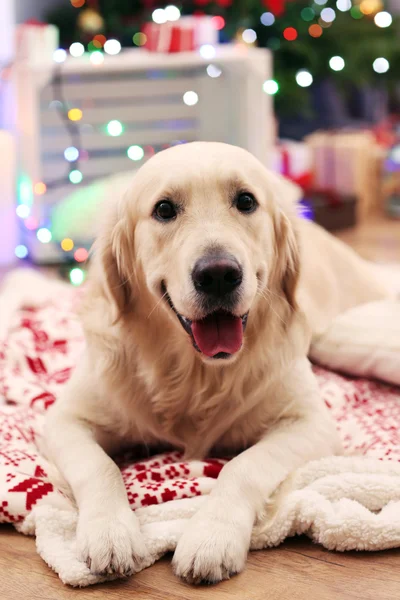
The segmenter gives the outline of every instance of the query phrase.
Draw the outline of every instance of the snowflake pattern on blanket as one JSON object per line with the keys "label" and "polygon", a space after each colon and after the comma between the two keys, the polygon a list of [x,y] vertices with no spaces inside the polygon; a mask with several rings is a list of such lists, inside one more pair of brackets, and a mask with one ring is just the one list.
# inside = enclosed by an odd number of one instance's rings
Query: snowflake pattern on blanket
{"label": "snowflake pattern on blanket", "polygon": [[[27,305],[15,313],[5,340],[0,340],[0,461],[0,522],[14,523],[23,520],[34,506],[44,503],[62,507],[65,499],[61,491],[55,488],[48,475],[48,464],[39,451],[42,426],[46,409],[56,400],[62,387],[69,378],[84,347],[82,331],[75,312],[80,292],[67,286],[63,296],[35,307]],[[331,411],[343,440],[346,453],[390,460],[400,460],[400,392],[397,388],[376,382],[360,379],[355,380],[315,367],[323,400]],[[129,452],[118,459],[131,508],[136,508],[209,493],[225,461],[213,459],[185,462],[179,452],[171,452],[139,461]]]}

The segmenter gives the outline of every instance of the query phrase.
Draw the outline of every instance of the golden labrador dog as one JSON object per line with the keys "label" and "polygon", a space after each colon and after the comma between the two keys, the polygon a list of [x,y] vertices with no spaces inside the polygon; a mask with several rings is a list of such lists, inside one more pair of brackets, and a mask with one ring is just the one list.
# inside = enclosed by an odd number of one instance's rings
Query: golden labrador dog
{"label": "golden labrador dog", "polygon": [[151,448],[180,448],[188,459],[222,454],[235,456],[223,469],[211,494],[188,524],[176,548],[173,565],[176,574],[190,582],[217,582],[244,569],[253,525],[265,509],[272,494],[294,469],[310,460],[341,451],[335,428],[320,397],[307,357],[312,332],[322,331],[334,316],[349,307],[385,296],[367,265],[350,250],[312,223],[295,219],[292,185],[268,171],[247,151],[224,144],[199,142],[175,147],[155,155],[138,171],[126,196],[110,201],[103,231],[95,245],[91,275],[82,312],[87,348],[59,402],[49,411],[45,434],[49,456],[70,486],[79,510],[77,538],[80,555],[94,573],[130,574],[139,569],[147,551],[136,517],[130,508],[121,475],[110,455],[128,446],[143,444]]}

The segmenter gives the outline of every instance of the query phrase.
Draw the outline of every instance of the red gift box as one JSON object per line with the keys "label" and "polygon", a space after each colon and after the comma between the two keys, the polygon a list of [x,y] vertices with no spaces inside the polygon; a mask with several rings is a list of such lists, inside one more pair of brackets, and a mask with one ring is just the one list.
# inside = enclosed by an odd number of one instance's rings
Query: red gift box
{"label": "red gift box", "polygon": [[170,53],[177,52],[193,51],[195,48],[195,30],[194,26],[182,26],[176,23],[166,23],[162,24],[150,23],[146,23],[143,27],[143,32],[147,38],[144,47],[153,52],[166,52]]}

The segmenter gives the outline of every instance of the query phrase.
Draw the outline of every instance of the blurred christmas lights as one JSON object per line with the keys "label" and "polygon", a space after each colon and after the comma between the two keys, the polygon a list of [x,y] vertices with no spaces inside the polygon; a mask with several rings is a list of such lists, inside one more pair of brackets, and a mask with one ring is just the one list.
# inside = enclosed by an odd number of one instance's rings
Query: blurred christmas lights
{"label": "blurred christmas lights", "polygon": [[221,16],[214,16],[211,18],[211,22],[213,26],[216,30],[222,30],[225,26],[225,19]]}
{"label": "blurred christmas lights", "polygon": [[263,91],[269,95],[275,95],[279,90],[279,86],[278,84],[275,80],[271,79],[270,80],[266,80],[263,85]]}
{"label": "blurred christmas lights", "polygon": [[39,224],[37,219],[32,216],[30,216],[24,220],[24,224],[27,229],[31,231],[33,231],[37,229]]}
{"label": "blurred christmas lights", "polygon": [[70,45],[69,51],[72,57],[79,57],[83,55],[85,50],[84,46],[80,42],[76,42]]}
{"label": "blurred christmas lights", "polygon": [[114,39],[110,39],[105,42],[104,46],[104,50],[107,54],[112,55],[116,55],[120,53],[121,49],[121,44],[118,40]]}
{"label": "blurred christmas lights", "polygon": [[309,27],[308,31],[310,36],[315,38],[319,38],[323,34],[323,30],[321,26],[317,24],[313,24]]}
{"label": "blurred christmas lights", "polygon": [[348,11],[352,8],[352,4],[351,0],[337,0],[336,5],[336,6],[340,11],[344,12]]}
{"label": "blurred christmas lights", "polygon": [[70,270],[69,276],[71,284],[78,286],[82,284],[84,282],[85,278],[85,274],[83,270],[77,267]]}
{"label": "blurred christmas lights", "polygon": [[183,97],[183,101],[186,105],[191,106],[196,105],[198,102],[198,95],[196,92],[192,91],[188,91],[184,93]]}
{"label": "blurred christmas lights", "polygon": [[345,65],[345,62],[343,58],[339,56],[335,56],[330,59],[329,64],[330,68],[335,71],[342,71]]}
{"label": "blurred christmas lights", "polygon": [[66,60],[67,56],[67,52],[64,49],[60,48],[56,50],[55,50],[53,54],[53,60],[58,63],[62,63]]}
{"label": "blurred christmas lights", "polygon": [[87,259],[89,255],[88,251],[84,248],[78,248],[74,253],[74,258],[76,261],[77,262],[85,262]]}
{"label": "blurred christmas lights", "polygon": [[307,8],[303,8],[300,14],[301,14],[302,19],[307,22],[313,20],[313,19],[315,16],[315,11],[310,7],[305,7]]}
{"label": "blurred christmas lights", "polygon": [[40,196],[45,194],[47,190],[47,187],[45,183],[43,182],[37,182],[34,186],[34,192],[35,194]]}
{"label": "blurred christmas lights", "polygon": [[17,216],[23,219],[25,219],[28,217],[29,217],[31,210],[29,206],[25,204],[21,204],[17,206],[16,211]]}
{"label": "blurred christmas lights", "polygon": [[390,64],[388,60],[383,57],[381,57],[376,59],[373,63],[373,68],[375,72],[381,74],[385,73],[389,70],[390,66]]}
{"label": "blurred christmas lights", "polygon": [[242,34],[242,38],[244,42],[250,44],[254,43],[257,39],[257,35],[255,31],[255,30],[249,28],[244,30]]}
{"label": "blurred christmas lights", "polygon": [[178,7],[174,5],[169,5],[165,7],[164,11],[166,19],[173,22],[179,20],[179,19],[181,15],[180,11]]}
{"label": "blurred christmas lights", "polygon": [[83,115],[82,110],[81,110],[77,108],[73,108],[68,111],[68,118],[72,121],[77,121],[81,120]]}
{"label": "blurred christmas lights", "polygon": [[90,54],[90,60],[92,64],[97,65],[101,65],[104,61],[104,56],[102,52],[98,50],[96,50]]}
{"label": "blurred christmas lights", "polygon": [[265,12],[261,15],[260,19],[261,23],[265,26],[270,26],[274,24],[275,20],[275,16],[270,12]]}
{"label": "blurred christmas lights", "polygon": [[22,245],[17,245],[15,249],[15,256],[20,259],[23,259],[27,257],[28,255],[28,250],[26,246],[21,244]]}
{"label": "blurred christmas lights", "polygon": [[222,70],[216,65],[212,64],[209,64],[207,67],[206,71],[208,75],[212,78],[218,78],[222,74]]}
{"label": "blurred christmas lights", "polygon": [[152,15],[152,19],[155,23],[160,24],[166,23],[167,21],[167,17],[165,13],[165,10],[161,8],[158,8],[153,11]]}
{"label": "blurred christmas lights", "polygon": [[298,35],[297,30],[293,27],[288,27],[284,29],[283,33],[283,37],[288,41],[293,41],[297,39]]}
{"label": "blurred christmas lights", "polygon": [[314,0],[315,2],[315,4],[320,5],[325,5],[327,2],[327,0]]}
{"label": "blurred christmas lights", "polygon": [[374,22],[378,27],[383,28],[389,27],[392,23],[392,18],[391,14],[385,11],[381,11],[376,14],[374,18]]}
{"label": "blurred christmas lights", "polygon": [[199,52],[203,59],[210,59],[214,58],[216,54],[216,50],[214,46],[210,44],[204,44],[199,48]]}
{"label": "blurred christmas lights", "polygon": [[73,169],[69,174],[69,179],[71,183],[76,184],[80,183],[82,181],[83,177],[83,175],[80,170],[76,169]]}
{"label": "blurred christmas lights", "polygon": [[313,82],[313,78],[310,72],[306,70],[301,70],[297,72],[296,76],[296,80],[297,84],[301,87],[309,87]]}
{"label": "blurred christmas lights", "polygon": [[72,146],[65,149],[64,154],[65,159],[70,162],[74,162],[78,160],[79,156],[79,150],[75,147]]}
{"label": "blurred christmas lights", "polygon": [[121,122],[117,120],[111,120],[106,127],[107,134],[113,137],[117,137],[121,135],[123,133],[124,129],[124,128]]}
{"label": "blurred christmas lights", "polygon": [[61,244],[60,244],[63,251],[67,252],[71,251],[74,247],[74,243],[72,239],[68,238],[64,238],[61,242]]}
{"label": "blurred christmas lights", "polygon": [[52,239],[52,235],[50,230],[46,228],[39,228],[36,234],[37,238],[40,242],[45,244],[50,242]]}
{"label": "blurred christmas lights", "polygon": [[321,11],[320,15],[321,19],[326,23],[331,23],[335,20],[336,16],[336,15],[335,11],[331,8],[325,8]]}
{"label": "blurred christmas lights", "polygon": [[127,151],[127,155],[131,160],[136,161],[142,160],[144,156],[144,151],[142,147],[138,145],[133,145],[129,147]]}
{"label": "blurred christmas lights", "polygon": [[138,32],[133,35],[132,40],[134,44],[140,47],[141,46],[145,45],[147,41],[147,35],[141,32]]}

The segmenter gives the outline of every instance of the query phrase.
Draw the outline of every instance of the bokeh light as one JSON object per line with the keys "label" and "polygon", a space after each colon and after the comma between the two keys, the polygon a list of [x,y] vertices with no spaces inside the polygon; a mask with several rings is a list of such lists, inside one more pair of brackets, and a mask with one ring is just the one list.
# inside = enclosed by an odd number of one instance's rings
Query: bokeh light
{"label": "bokeh light", "polygon": [[288,27],[284,29],[283,33],[283,37],[288,41],[293,41],[297,39],[298,35],[297,30],[293,27]]}
{"label": "bokeh light", "polygon": [[101,65],[104,61],[104,56],[102,52],[98,50],[96,50],[90,54],[90,60],[93,65]]}
{"label": "bokeh light", "polygon": [[78,248],[74,253],[74,259],[78,262],[85,262],[87,259],[89,255],[88,251],[84,248]]}
{"label": "bokeh light", "polygon": [[216,15],[218,16],[214,16],[211,18],[211,22],[213,26],[216,30],[222,30],[225,26],[225,20],[222,16]]}
{"label": "bokeh light", "polygon": [[80,183],[82,181],[83,177],[83,175],[81,171],[77,169],[73,169],[69,174],[69,179],[71,183],[76,184]]}
{"label": "bokeh light", "polygon": [[307,22],[313,20],[313,19],[315,16],[315,11],[310,7],[305,7],[307,8],[303,8],[300,14],[301,14],[302,19]]}
{"label": "bokeh light", "polygon": [[270,12],[265,12],[261,15],[260,19],[261,23],[265,26],[270,26],[274,24],[275,20],[275,16]]}
{"label": "bokeh light", "polygon": [[392,17],[390,13],[385,11],[381,11],[375,15],[374,20],[375,23],[378,27],[383,28],[389,27],[392,23]]}
{"label": "bokeh light", "polygon": [[84,45],[79,42],[74,42],[76,43],[72,43],[69,49],[71,56],[75,57],[79,57],[83,55],[85,50]]}
{"label": "bokeh light", "polygon": [[47,190],[47,187],[45,183],[43,182],[37,182],[34,186],[34,193],[39,196],[45,194]]}
{"label": "bokeh light", "polygon": [[67,53],[65,49],[59,48],[60,49],[56,49],[53,53],[53,60],[57,63],[62,63],[66,60],[67,56]]}
{"label": "bokeh light", "polygon": [[46,228],[39,228],[36,234],[37,238],[40,242],[45,244],[50,242],[52,239],[52,235],[50,230]]}
{"label": "bokeh light", "polygon": [[134,34],[132,39],[134,44],[139,47],[145,45],[147,41],[147,35],[141,32],[138,32]]}
{"label": "bokeh light", "polygon": [[85,278],[85,272],[80,268],[76,267],[70,270],[69,276],[71,284],[78,286],[82,284],[84,282]]}
{"label": "bokeh light", "polygon": [[242,33],[242,40],[246,43],[250,44],[254,43],[257,39],[257,35],[255,31],[255,30],[248,28],[249,29],[245,29]]}
{"label": "bokeh light", "polygon": [[79,156],[79,150],[75,147],[72,146],[67,148],[64,151],[64,156],[66,160],[70,162],[74,162],[78,160]]}
{"label": "bokeh light", "polygon": [[69,0],[71,1],[71,5],[75,8],[82,8],[80,7],[84,6],[86,0]]}
{"label": "bokeh light", "polygon": [[24,245],[20,244],[22,245],[17,245],[14,252],[15,252],[15,256],[20,259],[23,259],[27,257],[28,255],[28,248]]}
{"label": "bokeh light", "polygon": [[68,118],[72,121],[78,121],[82,119],[83,114],[81,109],[75,108],[73,108],[68,111]]}
{"label": "bokeh light", "polygon": [[208,75],[212,78],[218,78],[222,74],[222,70],[216,65],[212,64],[209,64],[206,70]]}
{"label": "bokeh light", "polygon": [[169,5],[165,7],[164,12],[166,19],[173,22],[179,20],[181,13],[178,7],[174,5]]}
{"label": "bokeh light", "polygon": [[110,39],[105,42],[104,46],[104,50],[107,54],[112,55],[116,55],[120,53],[121,49],[121,44],[118,40],[114,39]]}
{"label": "bokeh light", "polygon": [[301,87],[309,87],[313,82],[313,78],[310,72],[306,70],[301,70],[297,72],[296,76],[296,80],[297,84]]}
{"label": "bokeh light", "polygon": [[60,244],[63,251],[67,252],[71,251],[74,247],[74,243],[72,239],[70,238],[64,238],[61,242],[61,244]]}
{"label": "bokeh light", "polygon": [[352,3],[351,0],[337,0],[336,5],[337,9],[343,12],[349,11],[352,7]]}
{"label": "bokeh light", "polygon": [[183,98],[183,102],[188,106],[192,106],[197,104],[199,99],[197,93],[193,91],[188,91],[184,93]]}
{"label": "bokeh light", "polygon": [[360,6],[352,6],[350,10],[350,15],[351,13],[352,18],[356,19],[360,19],[364,16],[361,11],[359,7]]}
{"label": "bokeh light", "polygon": [[382,57],[381,57],[376,59],[373,63],[373,68],[375,72],[381,74],[385,73],[389,70],[390,66],[389,62],[386,58]]}
{"label": "bokeh light", "polygon": [[308,31],[310,36],[316,38],[318,38],[322,36],[323,32],[323,30],[321,26],[317,24],[313,24],[309,27]]}
{"label": "bokeh light", "polygon": [[264,82],[263,87],[263,91],[269,95],[274,95],[279,91],[279,87],[278,83],[274,80],[273,79],[269,79]]}
{"label": "bokeh light", "polygon": [[112,120],[107,124],[106,129],[108,135],[115,137],[119,136],[123,133],[124,129],[124,128],[121,122],[117,120]]}
{"label": "bokeh light", "polygon": [[339,56],[335,56],[330,59],[329,64],[330,68],[335,71],[342,71],[345,65],[345,62],[343,58]]}
{"label": "bokeh light", "polygon": [[35,217],[31,216],[24,220],[24,224],[27,229],[31,231],[33,231],[37,229],[39,224],[37,219]]}
{"label": "bokeh light", "polygon": [[127,155],[131,160],[136,161],[142,160],[144,156],[144,151],[142,147],[138,145],[133,145],[129,147],[127,151]]}
{"label": "bokeh light", "polygon": [[29,217],[31,210],[29,206],[24,204],[19,204],[16,209],[16,213],[19,218],[25,219],[28,217]]}
{"label": "bokeh light", "polygon": [[161,8],[158,8],[153,11],[152,15],[152,19],[155,23],[160,24],[166,23],[167,21],[167,17],[165,13],[165,10]]}
{"label": "bokeh light", "polygon": [[204,44],[199,48],[199,52],[203,59],[210,59],[214,58],[216,54],[216,50],[214,46],[210,44]]}
{"label": "bokeh light", "polygon": [[336,16],[336,15],[335,11],[331,8],[328,7],[323,9],[320,14],[321,19],[327,23],[331,23],[335,20]]}

